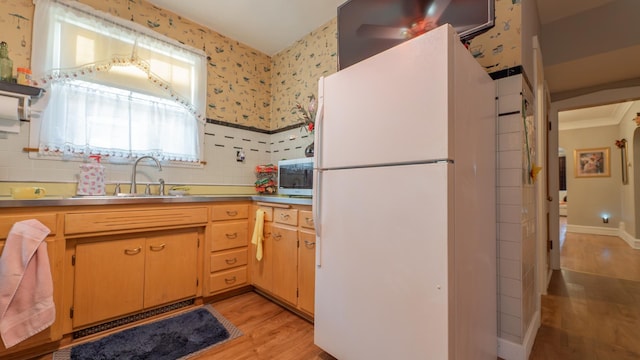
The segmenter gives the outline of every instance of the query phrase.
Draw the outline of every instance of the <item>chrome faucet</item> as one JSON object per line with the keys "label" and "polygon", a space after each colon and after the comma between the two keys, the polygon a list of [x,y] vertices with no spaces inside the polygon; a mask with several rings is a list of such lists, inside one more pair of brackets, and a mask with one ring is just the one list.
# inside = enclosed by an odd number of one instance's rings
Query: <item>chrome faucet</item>
{"label": "chrome faucet", "polygon": [[135,161],[135,162],[132,169],[131,184],[130,191],[131,194],[136,194],[137,192],[136,176],[137,166],[138,164],[141,160],[146,158],[154,160],[157,167],[158,167],[159,171],[162,171],[162,167],[159,161],[155,157],[151,156],[143,156],[139,158]]}

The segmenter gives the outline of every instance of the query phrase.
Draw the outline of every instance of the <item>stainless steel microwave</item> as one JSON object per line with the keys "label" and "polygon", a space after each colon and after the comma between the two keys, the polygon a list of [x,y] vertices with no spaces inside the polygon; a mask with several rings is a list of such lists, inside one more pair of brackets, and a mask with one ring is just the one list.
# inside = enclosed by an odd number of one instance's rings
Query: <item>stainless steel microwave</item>
{"label": "stainless steel microwave", "polygon": [[285,160],[278,161],[278,193],[284,195],[312,196],[313,186],[313,158],[311,157],[305,158]]}

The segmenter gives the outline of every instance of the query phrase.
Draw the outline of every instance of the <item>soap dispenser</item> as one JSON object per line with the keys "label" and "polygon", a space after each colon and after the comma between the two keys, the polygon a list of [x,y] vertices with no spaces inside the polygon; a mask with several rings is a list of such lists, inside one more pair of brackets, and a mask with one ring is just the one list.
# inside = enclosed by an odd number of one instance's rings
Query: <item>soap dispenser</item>
{"label": "soap dispenser", "polygon": [[104,166],[100,164],[101,157],[98,155],[89,156],[89,160],[90,161],[81,165],[77,190],[77,195],[105,195],[105,189]]}

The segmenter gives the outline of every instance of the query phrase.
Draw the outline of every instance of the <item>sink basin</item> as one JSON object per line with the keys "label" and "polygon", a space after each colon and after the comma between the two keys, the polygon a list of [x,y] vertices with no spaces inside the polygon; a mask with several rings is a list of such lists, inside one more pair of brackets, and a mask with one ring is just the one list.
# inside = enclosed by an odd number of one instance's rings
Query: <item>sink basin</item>
{"label": "sink basin", "polygon": [[115,195],[76,195],[71,197],[70,199],[102,199],[106,200],[121,199],[133,198],[140,199],[138,198],[149,199],[158,199],[175,198],[183,196],[181,195],[151,195],[141,194],[119,193]]}

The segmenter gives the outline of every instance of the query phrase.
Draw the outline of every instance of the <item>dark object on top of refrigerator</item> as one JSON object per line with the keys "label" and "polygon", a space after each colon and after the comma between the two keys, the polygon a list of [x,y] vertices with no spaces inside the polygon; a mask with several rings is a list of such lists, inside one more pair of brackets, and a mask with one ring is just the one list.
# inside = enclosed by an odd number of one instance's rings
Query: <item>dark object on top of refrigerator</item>
{"label": "dark object on top of refrigerator", "polygon": [[349,0],[338,8],[338,71],[345,68],[448,22],[456,31],[463,42],[494,26],[494,0]]}

